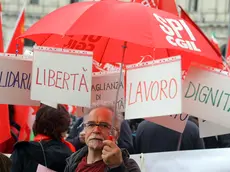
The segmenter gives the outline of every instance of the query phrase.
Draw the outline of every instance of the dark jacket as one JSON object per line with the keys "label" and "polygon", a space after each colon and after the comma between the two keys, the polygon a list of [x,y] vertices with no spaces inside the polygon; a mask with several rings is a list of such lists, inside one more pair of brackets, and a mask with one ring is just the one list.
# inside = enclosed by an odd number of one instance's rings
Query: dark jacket
{"label": "dark jacket", "polygon": [[[45,162],[43,153],[41,145],[37,142],[19,142],[15,145],[13,154],[11,155],[12,163],[12,167],[11,172],[36,172],[38,164],[45,166]],[[62,142],[58,141],[50,140],[52,141],[42,141],[42,143],[44,150],[46,158],[46,163],[48,168],[58,172],[63,172],[66,165],[66,158],[70,156],[72,153],[70,149],[64,144]]]}
{"label": "dark jacket", "polygon": [[[129,125],[128,121],[126,121],[124,120],[121,125],[120,137],[118,139],[118,145],[120,148],[124,148],[127,149],[130,154],[134,153],[133,140],[132,136],[132,132]],[[73,127],[69,134],[69,135],[66,140],[70,142],[75,146],[76,150],[78,150],[85,146],[85,144],[82,144],[79,139],[79,134],[83,129],[83,118],[79,118],[75,125]]]}
{"label": "dark jacket", "polygon": [[[134,160],[129,158],[129,154],[127,150],[126,149],[122,149],[123,164],[117,168],[109,169],[109,167],[108,166],[105,170],[105,172],[141,172],[137,164]],[[70,156],[67,160],[67,165],[64,172],[75,172],[78,165],[81,161],[83,157],[87,156],[88,152],[88,147],[86,146],[84,147]]]}
{"label": "dark jacket", "polygon": [[[221,148],[223,148],[230,147],[230,134],[227,134],[223,135],[215,136],[207,137],[203,138],[205,146],[206,149]],[[198,119],[195,117],[190,116],[189,119],[190,120],[193,122],[199,127],[198,123]]]}
{"label": "dark jacket", "polygon": [[[139,124],[136,134],[136,153],[147,153],[156,152],[173,151],[177,151],[180,140],[181,134],[177,132],[159,125],[148,121],[144,121]],[[188,121],[183,134],[182,135],[180,150],[204,149],[204,144],[202,139],[200,139],[199,134],[199,130],[197,126],[192,122]]]}
{"label": "dark jacket", "polygon": [[83,130],[83,119],[82,117],[78,119],[77,120],[72,129],[71,129],[69,134],[67,138],[65,139],[74,145],[76,150],[78,150],[85,146],[85,144],[81,143],[79,137],[80,132]]}

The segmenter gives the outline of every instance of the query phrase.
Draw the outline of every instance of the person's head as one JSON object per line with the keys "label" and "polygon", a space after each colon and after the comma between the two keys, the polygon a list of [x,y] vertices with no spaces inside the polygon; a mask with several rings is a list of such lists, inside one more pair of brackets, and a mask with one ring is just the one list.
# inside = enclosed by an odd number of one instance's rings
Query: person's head
{"label": "person's head", "polygon": [[0,155],[0,171],[3,172],[10,172],[11,167],[12,163],[10,159],[11,158],[9,158],[3,154],[1,152]]}
{"label": "person's head", "polygon": [[84,116],[84,123],[85,139],[86,145],[90,148],[95,150],[99,150],[103,148],[103,141],[108,139],[108,138],[112,131],[115,141],[118,139],[120,131],[120,127],[123,120],[122,116],[118,114],[115,117],[114,121],[114,125],[112,128],[112,122],[114,114],[114,112],[113,108],[106,106],[98,106],[91,109],[90,109],[88,114]]}
{"label": "person's head", "polygon": [[69,114],[65,108],[61,105],[57,105],[59,106],[57,108],[53,108],[49,106],[43,105],[42,105],[36,114],[36,118],[33,126],[33,130],[35,135],[40,134],[48,136],[52,139],[56,140],[60,140],[63,136],[63,134],[67,132],[70,124],[70,118]]}

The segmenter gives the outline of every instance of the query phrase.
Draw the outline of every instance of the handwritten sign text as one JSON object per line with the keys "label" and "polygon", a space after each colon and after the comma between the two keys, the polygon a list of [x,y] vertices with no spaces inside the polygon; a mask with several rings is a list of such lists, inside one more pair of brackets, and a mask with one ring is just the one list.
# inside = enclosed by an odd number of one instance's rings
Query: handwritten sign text
{"label": "handwritten sign text", "polygon": [[181,64],[180,57],[175,57],[162,60],[154,61],[154,63],[150,65],[138,65],[139,67],[134,68],[132,67],[127,70],[126,95],[126,118],[128,119],[139,118],[160,116],[164,116],[172,114],[179,114],[182,112],[181,109]]}
{"label": "handwritten sign text", "polygon": [[84,86],[85,91],[88,92],[88,88],[85,77],[84,72],[88,71],[83,68],[81,72],[82,73],[71,73],[59,71],[57,71],[50,69],[45,69],[41,70],[41,68],[37,68],[37,72],[36,83],[38,85],[44,85],[50,87],[54,87],[62,89],[71,90],[76,90],[81,92]]}
{"label": "handwritten sign text", "polygon": [[30,60],[24,60],[21,58],[11,57],[13,58],[5,57],[4,56],[0,58],[0,95],[1,93],[0,103],[6,104],[25,105],[39,105],[39,101],[34,101],[30,99],[31,80],[32,78],[32,61]]}
{"label": "handwritten sign text", "polygon": [[195,66],[191,66],[189,70],[184,82],[183,87],[183,112],[200,118],[212,122],[228,127],[229,127],[230,123],[230,104],[229,100],[230,94],[229,81],[229,77],[226,75],[221,73],[217,73],[213,71]]}
{"label": "handwritten sign text", "polygon": [[57,50],[53,48],[37,47],[34,51],[33,73],[32,86],[32,91],[31,95],[34,100],[40,100],[48,102],[52,102],[64,104],[75,105],[86,107],[90,106],[91,93],[92,69],[92,53],[87,52],[83,51],[67,50]]}

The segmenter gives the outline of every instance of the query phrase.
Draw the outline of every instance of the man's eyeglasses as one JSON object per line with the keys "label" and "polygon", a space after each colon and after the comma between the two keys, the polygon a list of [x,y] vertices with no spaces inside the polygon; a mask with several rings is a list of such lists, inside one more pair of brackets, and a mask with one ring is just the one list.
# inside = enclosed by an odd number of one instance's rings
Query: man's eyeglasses
{"label": "man's eyeglasses", "polygon": [[[96,123],[94,122],[87,122],[89,123],[84,123],[83,125],[84,127],[89,129],[93,129],[97,126],[102,130],[109,130],[113,127],[111,125],[105,122]],[[115,128],[112,129],[117,130]]]}

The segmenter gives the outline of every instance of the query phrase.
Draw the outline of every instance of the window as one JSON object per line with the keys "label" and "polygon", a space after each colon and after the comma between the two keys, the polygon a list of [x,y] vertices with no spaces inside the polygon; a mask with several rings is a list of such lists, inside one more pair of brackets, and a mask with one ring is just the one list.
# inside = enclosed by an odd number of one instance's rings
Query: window
{"label": "window", "polygon": [[77,2],[79,2],[79,0],[70,0],[70,4]]}
{"label": "window", "polygon": [[30,4],[34,4],[35,5],[39,4],[39,0],[30,0]]}
{"label": "window", "polygon": [[33,47],[35,43],[36,42],[32,42],[34,41],[28,39],[24,39],[24,46]]}
{"label": "window", "polygon": [[189,12],[197,12],[198,8],[198,0],[189,0],[189,7],[188,8]]}

